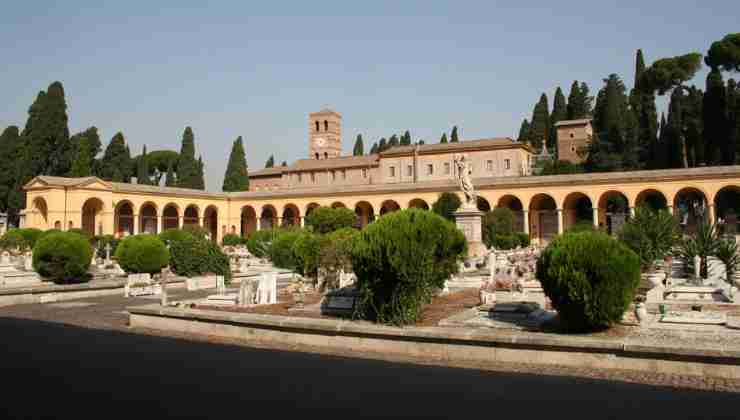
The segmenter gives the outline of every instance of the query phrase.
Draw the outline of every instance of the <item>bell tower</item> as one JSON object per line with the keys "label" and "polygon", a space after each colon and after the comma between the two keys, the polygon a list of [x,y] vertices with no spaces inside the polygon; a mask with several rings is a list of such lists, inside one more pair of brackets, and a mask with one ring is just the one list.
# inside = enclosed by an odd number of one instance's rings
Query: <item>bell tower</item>
{"label": "bell tower", "polygon": [[325,108],[320,111],[309,114],[309,159],[324,159],[333,158],[341,156],[342,149],[341,138],[341,126],[342,118],[341,114],[328,108]]}

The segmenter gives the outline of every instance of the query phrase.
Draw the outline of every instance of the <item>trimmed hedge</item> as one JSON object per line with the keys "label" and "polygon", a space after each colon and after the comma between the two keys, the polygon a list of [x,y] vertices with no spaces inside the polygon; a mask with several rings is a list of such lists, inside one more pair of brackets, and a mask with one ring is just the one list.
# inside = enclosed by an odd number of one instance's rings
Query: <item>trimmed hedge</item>
{"label": "trimmed hedge", "polygon": [[159,273],[161,269],[167,266],[169,261],[169,253],[164,243],[158,236],[149,234],[142,234],[123,238],[117,248],[115,256],[122,269],[129,273],[148,273],[150,274]]}
{"label": "trimmed hedge", "polygon": [[353,210],[344,208],[319,207],[314,209],[305,219],[306,226],[312,226],[315,232],[324,234],[344,228],[348,228],[353,226],[356,220],[356,216]]}
{"label": "trimmed hedge", "polygon": [[445,192],[440,194],[437,200],[432,204],[432,211],[450,221],[454,222],[454,214],[460,207],[462,203],[458,195],[450,192]]}
{"label": "trimmed hedge", "polygon": [[268,229],[254,232],[247,240],[246,245],[251,254],[259,258],[264,258],[269,256],[272,243],[277,238],[277,229]]}
{"label": "trimmed hedge", "polygon": [[294,251],[294,244],[301,235],[301,231],[297,230],[284,230],[286,231],[275,230],[275,238],[269,248],[269,258],[275,266],[287,269],[294,270],[299,267],[300,262]]}
{"label": "trimmed hedge", "polygon": [[235,234],[225,234],[222,240],[222,245],[225,246],[234,246],[241,245],[246,243],[246,240],[240,236]]}
{"label": "trimmed hedge", "polygon": [[483,220],[483,226],[482,230],[483,236],[483,241],[486,246],[504,250],[513,249],[518,246],[525,247],[530,245],[530,238],[526,233],[514,231],[515,215],[510,209],[503,207],[499,207],[491,211],[486,213]]}
{"label": "trimmed hedge", "polygon": [[201,226],[194,224],[187,224],[182,227],[182,230],[191,234],[197,237],[205,239],[209,236],[211,232],[210,232]]}
{"label": "trimmed hedge", "polygon": [[29,249],[33,249],[37,241],[43,236],[44,232],[35,228],[15,228],[7,231],[0,239],[0,249],[20,249],[21,251]]}
{"label": "trimmed hedge", "polygon": [[65,283],[85,282],[89,280],[87,272],[92,258],[93,250],[88,240],[79,234],[68,232],[57,231],[42,235],[35,245],[33,256],[33,267],[40,275],[56,282]]}
{"label": "trimmed hedge", "polygon": [[167,245],[171,245],[173,242],[185,239],[185,238],[193,236],[193,234],[191,231],[182,229],[175,228],[171,228],[165,230],[158,235],[160,239]]}
{"label": "trimmed hedge", "polygon": [[189,277],[205,274],[209,274],[224,275],[226,283],[231,281],[231,271],[228,257],[215,242],[199,237],[192,235],[186,235],[179,240],[173,241],[170,246],[170,266],[176,274]]}
{"label": "trimmed hedge", "polygon": [[296,259],[296,271],[307,277],[317,278],[321,241],[321,236],[307,230],[300,232],[293,245],[293,253]]}
{"label": "trimmed hedge", "polygon": [[458,270],[458,263],[467,252],[467,244],[463,233],[452,223],[433,212],[415,209],[408,209],[387,214],[365,228],[352,242],[351,257],[352,266],[357,277],[357,286],[362,295],[354,315],[379,322],[400,325],[414,323],[419,319],[423,304],[430,302],[436,290],[443,288],[445,280]]}
{"label": "trimmed hedge", "polygon": [[570,331],[589,331],[607,327],[621,320],[633,299],[640,280],[640,258],[624,244],[603,233],[591,231],[587,232],[567,233],[557,237],[548,245],[538,260],[536,277],[540,280],[545,293],[559,314],[563,326]]}

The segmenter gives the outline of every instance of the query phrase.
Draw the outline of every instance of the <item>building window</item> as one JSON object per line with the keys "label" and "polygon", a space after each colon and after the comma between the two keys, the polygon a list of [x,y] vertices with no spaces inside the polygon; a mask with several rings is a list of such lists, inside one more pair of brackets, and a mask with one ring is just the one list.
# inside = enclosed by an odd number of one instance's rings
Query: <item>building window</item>
{"label": "building window", "polygon": [[575,143],[572,143],[571,146],[571,150],[572,152],[576,152],[576,148]]}
{"label": "building window", "polygon": [[395,177],[395,168],[394,166],[390,166],[389,169],[389,173],[390,177]]}
{"label": "building window", "polygon": [[332,181],[335,181],[336,179],[336,175],[335,171],[331,171],[331,177]]}
{"label": "building window", "polygon": [[297,176],[298,176],[298,183],[301,183],[302,181],[302,174],[299,173]]}
{"label": "building window", "polygon": [[345,180],[346,180],[346,170],[342,170],[342,179]]}
{"label": "building window", "polygon": [[324,130],[327,131],[328,131],[328,121],[326,120],[324,120]]}
{"label": "building window", "polygon": [[407,168],[407,175],[408,177],[412,177],[413,175],[413,167],[412,165],[408,165]]}
{"label": "building window", "polygon": [[433,164],[427,164],[427,174],[429,175],[433,175]]}
{"label": "building window", "polygon": [[319,153],[315,153],[315,157],[317,161],[319,158]]}
{"label": "building window", "polygon": [[444,171],[445,175],[449,175],[450,173],[450,164],[449,162],[445,162],[444,165]]}
{"label": "building window", "polygon": [[319,121],[316,121],[315,123],[315,127],[317,132],[320,131]]}
{"label": "building window", "polygon": [[572,131],[570,134],[570,138],[574,138],[574,134]]}
{"label": "building window", "polygon": [[324,158],[327,159],[328,159],[328,154],[326,151],[324,154]]}
{"label": "building window", "polygon": [[492,172],[493,170],[493,161],[491,160],[487,160],[486,164],[486,168],[488,172]]}
{"label": "building window", "polygon": [[315,173],[312,172],[310,175],[311,179],[311,182],[314,183],[315,183]]}
{"label": "building window", "polygon": [[510,168],[510,159],[505,159],[504,162],[504,166],[506,170],[509,170]]}
{"label": "building window", "polygon": [[362,176],[363,178],[367,178],[367,170],[368,169],[364,168],[362,170]]}

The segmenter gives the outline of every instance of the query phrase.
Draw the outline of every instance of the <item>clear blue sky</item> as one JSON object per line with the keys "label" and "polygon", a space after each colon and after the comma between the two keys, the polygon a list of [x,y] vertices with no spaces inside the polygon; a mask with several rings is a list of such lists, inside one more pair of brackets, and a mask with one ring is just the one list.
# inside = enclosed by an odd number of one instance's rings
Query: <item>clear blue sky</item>
{"label": "clear blue sky", "polygon": [[[740,29],[740,9],[723,2],[677,1],[574,1],[553,3],[549,1],[413,2],[408,1],[262,2],[128,1],[12,2],[0,13],[0,54],[4,66],[0,79],[0,127],[25,124],[27,110],[37,92],[56,80],[64,82],[72,133],[97,125],[105,145],[116,132],[122,130],[135,155],[145,143],[149,150],[179,149],[182,131],[187,124],[194,128],[197,151],[205,159],[208,190],[219,190],[232,141],[239,135],[244,136],[249,169],[260,169],[271,153],[278,163],[308,157],[307,114],[328,104],[343,114],[344,151],[350,153],[356,134],[364,134],[366,151],[375,140],[410,128],[413,139],[434,142],[455,123],[463,139],[516,135],[521,119],[529,116],[540,93],[546,92],[551,102],[555,88],[561,85],[567,95],[572,80],[587,81],[594,94],[608,74],[617,73],[632,87],[635,49],[643,48],[649,65],[654,59],[694,51],[705,53],[711,42]],[[705,71],[694,81],[703,88]]]}

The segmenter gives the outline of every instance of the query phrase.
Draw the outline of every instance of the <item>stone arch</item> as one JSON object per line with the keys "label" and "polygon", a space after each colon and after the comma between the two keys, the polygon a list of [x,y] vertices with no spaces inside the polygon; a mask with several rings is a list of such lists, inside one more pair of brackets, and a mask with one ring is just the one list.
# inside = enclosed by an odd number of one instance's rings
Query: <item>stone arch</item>
{"label": "stone arch", "polygon": [[71,220],[69,220],[68,223],[68,230],[70,230],[74,228],[74,222]]}
{"label": "stone arch", "polygon": [[147,202],[142,204],[139,211],[139,229],[141,233],[158,234],[158,210],[156,204],[152,202]]}
{"label": "stone arch", "polygon": [[317,203],[313,202],[307,205],[305,211],[305,216],[307,217],[312,211],[321,206]]}
{"label": "stone arch", "polygon": [[183,226],[191,225],[195,225],[200,226],[200,211],[198,205],[192,204],[187,206],[184,212],[183,219]]}
{"label": "stone arch", "polygon": [[337,201],[333,203],[332,202],[331,207],[336,209],[337,208],[346,208],[346,206],[344,203]]}
{"label": "stone arch", "polygon": [[134,204],[127,200],[117,203],[114,213],[115,234],[118,236],[134,235]]}
{"label": "stone arch", "polygon": [[530,231],[533,238],[539,241],[540,245],[544,245],[549,242],[552,238],[558,234],[558,219],[556,202],[553,197],[545,193],[539,193],[530,199],[529,216],[529,222],[531,227]]}
{"label": "stone arch", "polygon": [[179,207],[173,203],[168,203],[164,208],[162,212],[162,230],[172,229],[176,229],[180,227],[179,214]]}
{"label": "stone arch", "polygon": [[678,221],[681,228],[685,233],[693,233],[697,225],[702,221],[708,220],[708,198],[706,193],[700,189],[695,187],[685,187],[676,192],[672,202],[673,212]]}
{"label": "stone arch", "polygon": [[515,217],[515,224],[514,229],[517,231],[524,231],[524,225],[525,221],[524,212],[524,208],[521,200],[514,195],[508,194],[499,198],[496,207],[502,207],[509,208],[513,213]]}
{"label": "stone arch", "polygon": [[572,192],[565,197],[562,205],[564,230],[567,230],[579,223],[589,223],[592,227],[594,224],[594,216],[592,200],[585,194],[581,192]]}
{"label": "stone arch", "polygon": [[217,207],[211,205],[205,208],[203,219],[203,226],[206,231],[210,234],[210,239],[213,241],[218,241],[218,211]]}
{"label": "stone arch", "polygon": [[369,202],[365,201],[361,201],[355,204],[355,213],[357,217],[357,225],[361,228],[365,227],[370,223],[374,221],[375,216],[373,207]]}
{"label": "stone arch", "polygon": [[478,210],[485,213],[491,211],[491,206],[488,200],[485,198],[481,196],[477,196],[477,199],[476,206]]}
{"label": "stone arch", "polygon": [[410,200],[408,204],[408,208],[415,208],[425,210],[429,210],[429,206],[425,200],[419,198],[415,198],[411,200]]}
{"label": "stone arch", "polygon": [[737,235],[738,231],[738,220],[740,220],[740,186],[732,185],[728,185],[717,191],[713,200],[718,227],[723,234]]}
{"label": "stone arch", "polygon": [[385,200],[381,205],[379,212],[381,216],[387,213],[395,211],[400,210],[400,206],[399,205],[396,201],[392,200],[388,199],[390,200]]}
{"label": "stone arch", "polygon": [[667,208],[667,200],[665,194],[658,190],[650,188],[642,191],[636,196],[635,201],[635,208],[639,207],[643,205],[647,205],[654,210],[658,210],[662,209]]}
{"label": "stone arch", "polygon": [[82,216],[81,225],[82,230],[91,236],[102,235],[102,224],[101,217],[104,209],[104,205],[102,200],[96,197],[87,199],[81,209]]}
{"label": "stone arch", "polygon": [[241,237],[248,237],[256,231],[258,227],[257,218],[256,212],[253,207],[249,205],[244,205],[241,210]]}
{"label": "stone arch", "polygon": [[277,227],[278,223],[277,218],[277,212],[274,206],[270,204],[267,204],[262,207],[262,210],[260,216],[260,230],[271,229]]}
{"label": "stone arch", "polygon": [[57,220],[58,221],[55,221],[54,225],[54,229],[59,230],[61,230],[61,221]]}
{"label": "stone arch", "polygon": [[[40,227],[44,230],[48,228],[48,206],[45,199],[41,197],[36,197],[33,201],[33,205],[32,210],[34,219],[33,226]],[[61,229],[61,222],[59,228],[57,229]],[[56,229],[56,223],[55,226]]]}
{"label": "stone arch", "polygon": [[610,190],[601,194],[598,203],[598,210],[599,226],[603,226],[605,231],[609,234],[617,234],[629,216],[629,201],[627,196],[619,190]]}
{"label": "stone arch", "polygon": [[283,209],[282,218],[282,226],[300,226],[300,212],[298,208],[295,204],[290,203],[285,205]]}

